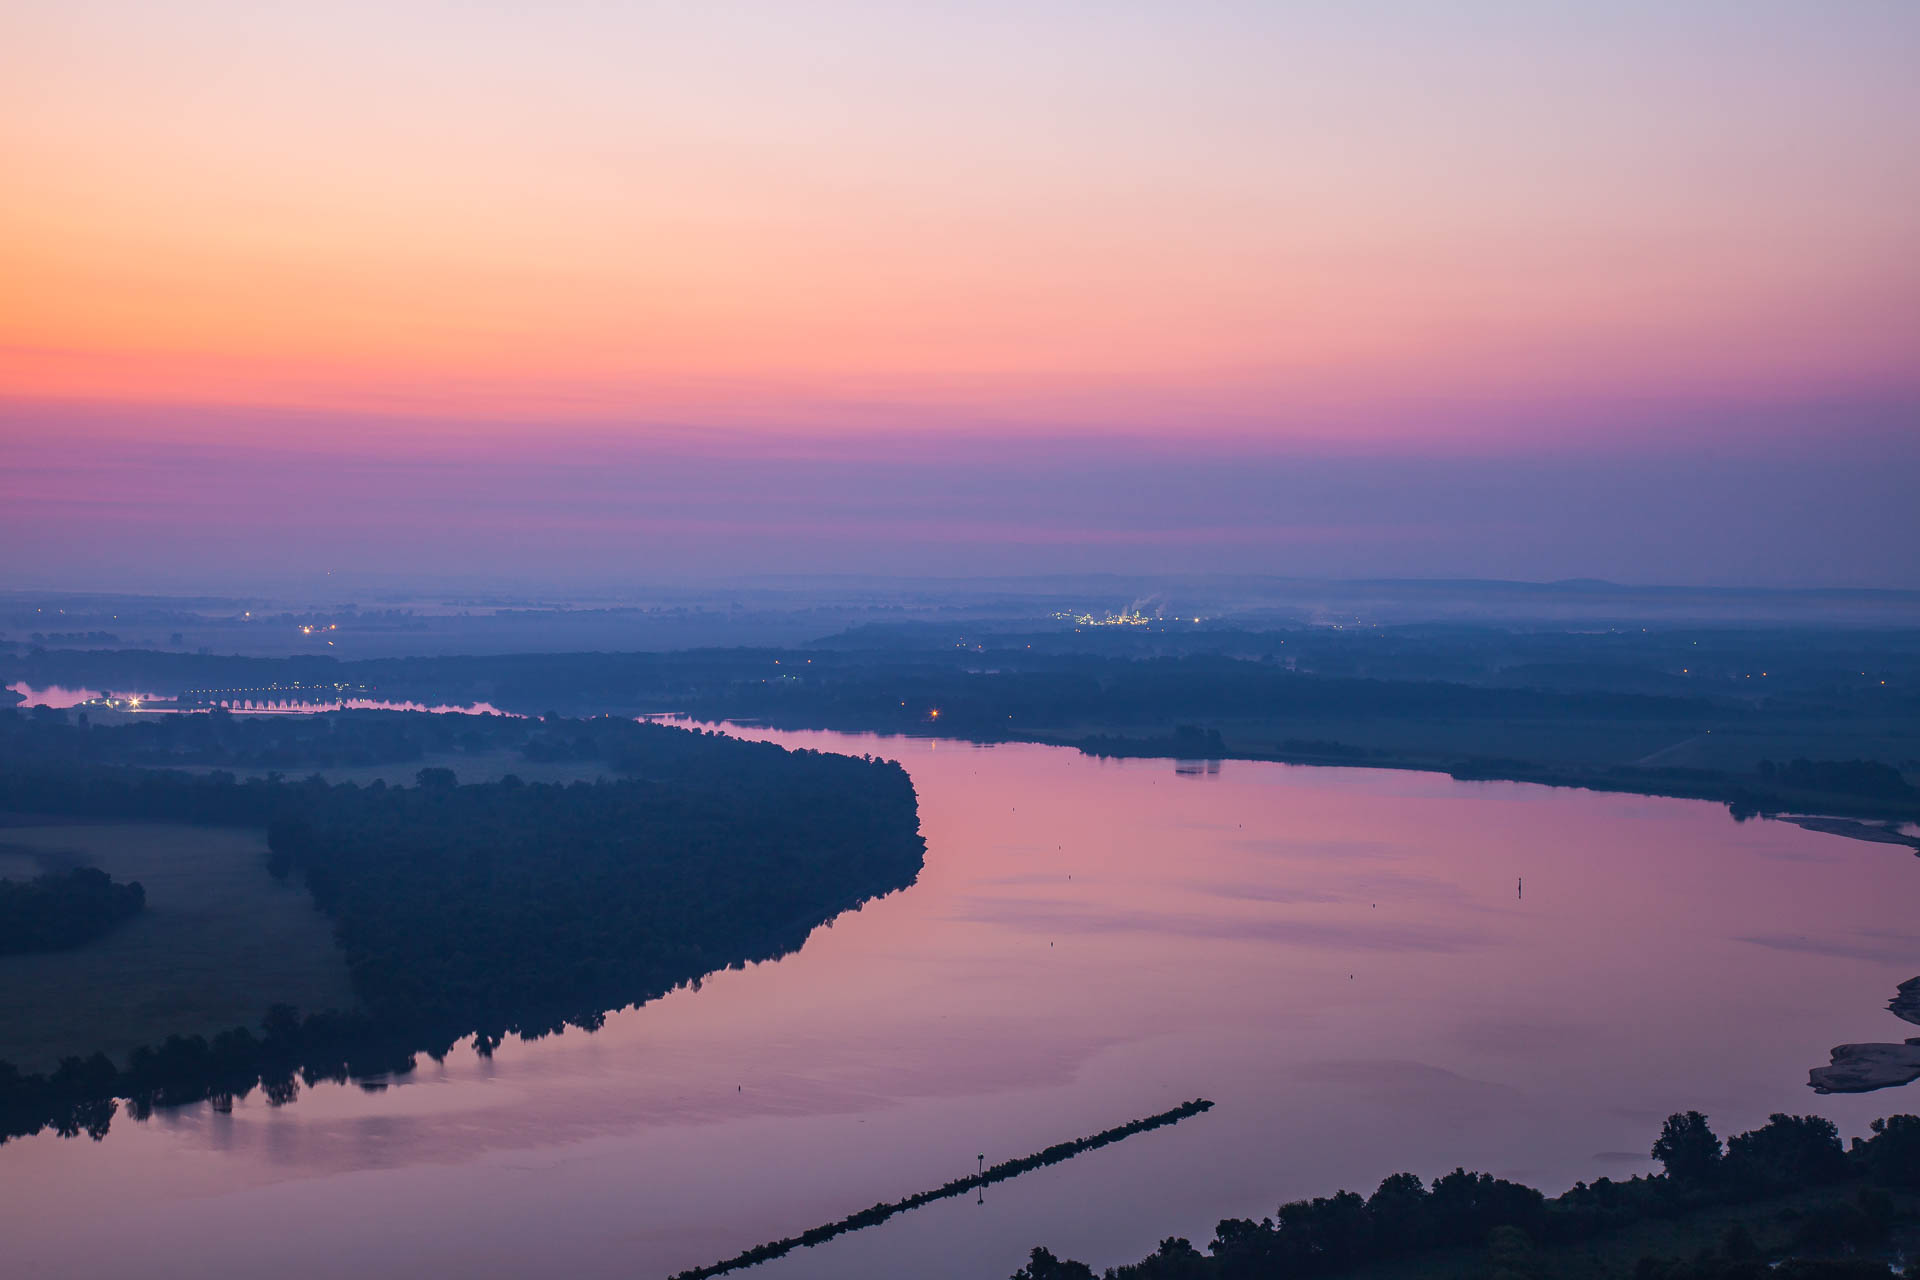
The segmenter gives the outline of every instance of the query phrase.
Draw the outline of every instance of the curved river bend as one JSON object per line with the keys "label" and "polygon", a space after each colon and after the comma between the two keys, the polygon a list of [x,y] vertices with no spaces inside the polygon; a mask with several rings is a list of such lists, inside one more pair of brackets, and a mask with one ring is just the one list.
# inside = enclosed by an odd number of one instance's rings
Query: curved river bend
{"label": "curved river bend", "polygon": [[116,1123],[103,1144],[45,1135],[0,1147],[0,1230],[11,1275],[663,1276],[970,1173],[980,1152],[990,1164],[1205,1096],[1213,1111],[988,1189],[985,1200],[948,1199],[755,1269],[770,1280],[886,1274],[999,1280],[1038,1242],[1101,1266],[1142,1256],[1169,1233],[1205,1241],[1220,1216],[1264,1216],[1281,1200],[1373,1185],[1403,1167],[1430,1177],[1462,1164],[1557,1190],[1580,1178],[1638,1173],[1662,1117],[1679,1108],[1706,1110],[1724,1135],[1781,1110],[1827,1114],[1853,1135],[1873,1116],[1920,1108],[1920,1096],[1815,1097],[1803,1082],[1837,1042],[1898,1038],[1884,999],[1919,968],[1911,902],[1920,867],[1907,852],[1769,822],[1734,823],[1721,806],[1384,771],[1088,758],[1060,748],[740,730],[744,736],[902,759],[918,786],[929,857],[918,885],[835,920],[785,960],[717,975],[586,1033],[505,1046],[489,1061],[464,1049],[380,1091],[324,1084],[277,1110],[255,1094],[221,1115],[202,1105]]}

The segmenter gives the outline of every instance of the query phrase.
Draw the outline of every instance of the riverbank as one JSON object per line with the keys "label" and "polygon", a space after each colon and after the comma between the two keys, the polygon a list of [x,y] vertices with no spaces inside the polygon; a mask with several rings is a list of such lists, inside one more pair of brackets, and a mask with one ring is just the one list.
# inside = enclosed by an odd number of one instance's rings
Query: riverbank
{"label": "riverbank", "polygon": [[[1788,821],[1811,831],[1920,850],[1920,839],[1898,828],[1920,822],[1920,802],[1894,801],[1842,792],[1795,789],[1769,782],[1763,775],[1660,766],[1560,763],[1488,756],[1466,756],[1425,746],[1411,749],[1354,746],[1337,740],[1280,738],[1281,725],[1185,725],[1168,732],[1117,726],[1036,727],[986,731],[965,728],[945,714],[916,724],[846,722],[821,724],[807,716],[720,717],[787,731],[821,729],[888,736],[939,737],[985,745],[1020,742],[1069,748],[1093,757],[1186,760],[1241,760],[1323,767],[1368,768],[1438,773],[1463,781],[1507,781],[1606,792],[1701,800],[1727,805],[1736,818],[1767,817]],[[1475,726],[1475,739],[1486,736],[1486,726]]]}
{"label": "riverbank", "polygon": [[[1776,1114],[1762,1127],[1721,1142],[1702,1113],[1670,1115],[1651,1150],[1665,1172],[1618,1182],[1602,1177],[1552,1198],[1516,1182],[1458,1169],[1427,1184],[1410,1172],[1391,1175],[1367,1198],[1348,1191],[1281,1205],[1271,1219],[1223,1219],[1203,1252],[1184,1238],[1167,1237],[1146,1260],[1107,1269],[1106,1280],[1263,1280],[1267,1277],[1363,1277],[1367,1280],[1432,1280],[1460,1275],[1566,1277],[1582,1280],[1755,1280],[1770,1275],[1815,1280],[1867,1280],[1895,1275],[1889,1264],[1903,1259],[1920,1225],[1920,1117],[1904,1115],[1876,1122],[1871,1137],[1843,1147],[1834,1124],[1818,1117]],[[1011,1280],[1093,1280],[1093,1269],[1038,1247]]]}

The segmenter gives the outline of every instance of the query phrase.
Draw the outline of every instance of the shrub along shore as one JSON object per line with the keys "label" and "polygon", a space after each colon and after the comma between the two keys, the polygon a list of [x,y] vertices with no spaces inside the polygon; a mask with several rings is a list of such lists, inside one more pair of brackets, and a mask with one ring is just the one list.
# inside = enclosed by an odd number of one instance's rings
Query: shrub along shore
{"label": "shrub along shore", "polygon": [[[1632,1276],[1635,1280],[1846,1280],[1894,1275],[1886,1262],[1920,1201],[1920,1117],[1901,1115],[1873,1122],[1872,1136],[1844,1148],[1833,1124],[1825,1119],[1774,1114],[1765,1126],[1722,1143],[1698,1111],[1670,1116],[1651,1151],[1665,1172],[1620,1183],[1604,1177],[1552,1198],[1521,1184],[1459,1169],[1428,1184],[1409,1172],[1389,1176],[1368,1198],[1349,1192],[1284,1204],[1271,1219],[1223,1219],[1204,1253],[1184,1238],[1167,1238],[1149,1258],[1105,1270],[1105,1280],[1293,1280],[1340,1275],[1538,1277],[1575,1274]],[[1694,1241],[1683,1257],[1642,1256],[1610,1267],[1599,1244],[1649,1223],[1697,1220],[1716,1213],[1730,1224],[1717,1237]],[[1011,1280],[1097,1280],[1093,1268],[1038,1247]]]}

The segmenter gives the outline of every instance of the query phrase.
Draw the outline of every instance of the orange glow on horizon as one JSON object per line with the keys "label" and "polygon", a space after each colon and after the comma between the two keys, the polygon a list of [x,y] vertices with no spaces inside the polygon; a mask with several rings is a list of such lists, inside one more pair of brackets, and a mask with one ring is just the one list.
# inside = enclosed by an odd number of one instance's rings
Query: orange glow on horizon
{"label": "orange glow on horizon", "polygon": [[[766,16],[736,27],[701,14],[463,13],[454,26],[431,4],[270,14],[211,2],[167,15],[103,1],[4,19],[22,73],[0,91],[0,156],[22,197],[0,205],[0,398],[408,414],[479,422],[650,422],[772,431],[967,431],[1006,423],[1311,437],[1422,439],[1442,430],[1420,416],[1429,401],[1552,404],[1621,396],[1767,398],[1913,389],[1920,273],[1906,213],[1920,196],[1920,106],[1895,54],[1909,28],[1835,40],[1768,28],[1571,32],[1519,22],[1514,63],[1442,23],[1409,64],[1374,34],[1302,17],[1163,16],[1140,32],[1037,14],[1020,41],[968,14],[828,15],[812,36]],[[1775,91],[1779,48],[1797,47],[1812,91],[1788,104]],[[1277,48],[1314,52],[1326,73],[1275,83],[1268,59]]]}

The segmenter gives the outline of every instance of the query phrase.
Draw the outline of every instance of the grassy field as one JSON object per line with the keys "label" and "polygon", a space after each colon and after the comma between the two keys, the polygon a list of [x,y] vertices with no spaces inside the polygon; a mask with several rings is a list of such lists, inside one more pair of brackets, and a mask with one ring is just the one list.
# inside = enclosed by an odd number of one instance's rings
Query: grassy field
{"label": "grassy field", "polygon": [[307,1010],[354,1007],[353,994],[329,925],[299,884],[277,882],[265,872],[263,835],[251,830],[165,824],[48,822],[13,818],[0,828],[0,874],[19,875],[83,865],[98,866],[118,880],[137,880],[147,888],[147,909],[126,925],[80,948],[52,953],[0,956],[0,1058],[28,1071],[51,1069],[62,1056],[103,1050],[122,1062],[127,1049],[175,1034],[211,1034],[235,1025],[256,1026],[269,1005],[282,1001]]}

